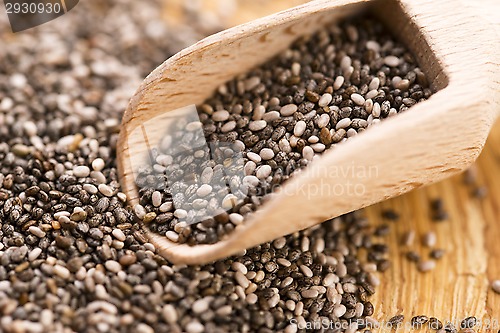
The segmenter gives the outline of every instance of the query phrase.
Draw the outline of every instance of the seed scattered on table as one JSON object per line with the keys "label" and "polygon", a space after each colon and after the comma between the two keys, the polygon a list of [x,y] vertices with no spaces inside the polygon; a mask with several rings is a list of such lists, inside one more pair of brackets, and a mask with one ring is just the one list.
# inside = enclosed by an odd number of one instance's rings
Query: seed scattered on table
{"label": "seed scattered on table", "polygon": [[436,262],[432,260],[425,260],[418,262],[417,267],[419,271],[423,272],[427,272],[433,270],[436,266]]}
{"label": "seed scattered on table", "polygon": [[470,329],[474,328],[477,324],[478,321],[476,317],[472,316],[470,317],[468,317],[463,320],[462,321],[460,327],[462,329]]}
{"label": "seed scattered on table", "polygon": [[400,214],[393,210],[385,210],[383,211],[382,212],[382,217],[388,220],[392,221],[396,221],[400,219]]}
{"label": "seed scattered on table", "polygon": [[500,280],[494,280],[491,285],[492,290],[497,293],[500,294]]}
{"label": "seed scattered on table", "polygon": [[409,230],[411,231],[406,232],[401,239],[401,245],[406,246],[412,246],[415,239],[416,234],[414,230]]}
{"label": "seed scattered on table", "polygon": [[483,199],[487,196],[488,192],[488,188],[485,186],[477,186],[473,191],[473,196],[479,199]]}
{"label": "seed scattered on table", "polygon": [[427,247],[429,247],[431,248],[435,246],[437,242],[437,237],[435,233],[431,231],[426,233],[425,233],[422,238],[422,244]]}
{"label": "seed scattered on table", "polygon": [[440,259],[443,257],[446,251],[442,249],[435,249],[430,252],[430,257],[433,259],[439,260]]}
{"label": "seed scattered on table", "polygon": [[388,320],[388,325],[394,329],[398,329],[397,328],[402,325],[404,319],[404,315],[396,315]]}
{"label": "seed scattered on table", "polygon": [[448,214],[444,206],[444,203],[442,199],[436,199],[431,201],[431,217],[434,221],[438,222],[442,222],[443,221],[448,220]]}
{"label": "seed scattered on table", "polygon": [[429,321],[429,318],[427,316],[423,315],[417,315],[419,316],[414,316],[411,320],[412,328],[420,329],[418,328],[420,328]]}
{"label": "seed scattered on table", "polygon": [[409,261],[417,263],[420,262],[420,256],[417,252],[413,251],[409,251],[407,252],[406,253],[406,257]]}
{"label": "seed scattered on table", "polygon": [[429,319],[428,326],[430,329],[436,330],[440,330],[443,328],[443,324],[442,323],[438,318],[434,317],[430,317]]}

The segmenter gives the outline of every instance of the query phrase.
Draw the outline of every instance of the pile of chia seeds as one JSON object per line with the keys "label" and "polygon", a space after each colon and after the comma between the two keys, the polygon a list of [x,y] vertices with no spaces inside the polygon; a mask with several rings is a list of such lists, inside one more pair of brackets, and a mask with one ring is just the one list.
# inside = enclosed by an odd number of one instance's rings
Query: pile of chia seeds
{"label": "pile of chia seeds", "polygon": [[[140,2],[126,0],[102,1],[87,0],[63,17],[41,27],[15,35],[11,34],[5,20],[0,23],[0,146],[0,332],[132,332],[136,333],[211,332],[305,332],[306,328],[326,322],[340,331],[353,332],[369,328],[375,322],[370,298],[379,282],[377,271],[388,269],[387,247],[359,211],[248,250],[244,254],[202,266],[173,265],[157,254],[141,233],[118,182],[115,156],[117,137],[122,111],[145,75],[175,51],[208,33],[187,27],[169,31],[160,17],[161,5],[156,1]],[[252,72],[244,80],[244,86],[235,81],[220,89],[218,94],[203,107],[203,126],[218,138],[233,132],[259,156],[264,148],[275,151],[268,136],[278,130],[290,145],[281,162],[254,162],[256,169],[271,165],[273,178],[282,162],[291,167],[283,170],[282,180],[312,159],[302,155],[322,143],[325,149],[373,123],[400,111],[428,96],[430,92],[417,82],[424,79],[405,49],[382,33],[378,25],[359,21],[344,28],[329,28],[306,43],[298,42],[296,51],[288,51],[270,66]],[[170,213],[166,199],[158,206],[144,203],[159,196],[151,193],[142,198],[146,213],[162,209]],[[245,138],[251,122],[266,120],[266,127]],[[306,125],[294,144],[289,135],[301,120]],[[328,117],[329,136],[320,133],[317,122]],[[225,108],[232,112],[226,119],[216,123],[213,117]],[[197,239],[214,226],[193,232],[184,239]],[[237,123],[233,130],[223,133],[221,127],[232,121]],[[297,105],[293,114],[283,114],[285,105]],[[370,114],[366,108],[372,90],[373,105]],[[377,102],[380,107],[380,116],[372,115]]]}

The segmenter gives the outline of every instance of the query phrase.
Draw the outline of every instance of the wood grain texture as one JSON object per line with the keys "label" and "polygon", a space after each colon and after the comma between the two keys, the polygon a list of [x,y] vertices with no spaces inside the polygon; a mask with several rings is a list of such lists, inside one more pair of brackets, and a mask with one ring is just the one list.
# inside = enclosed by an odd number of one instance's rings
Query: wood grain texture
{"label": "wood grain texture", "polygon": [[[434,316],[443,321],[450,320],[459,321],[471,315],[483,320],[496,320],[500,325],[500,295],[494,293],[490,287],[491,280],[500,279],[500,121],[491,133],[484,150],[476,164],[478,171],[478,185],[488,185],[488,195],[483,199],[477,199],[471,194],[473,187],[464,185],[462,174],[428,187],[416,190],[402,196],[368,207],[365,211],[368,218],[376,224],[388,223],[381,218],[381,212],[386,209],[393,209],[401,214],[401,219],[395,223],[391,223],[391,233],[387,239],[390,249],[390,257],[393,263],[392,268],[381,276],[381,283],[372,299],[375,306],[375,317],[382,322],[398,314],[404,314],[407,320],[416,315]],[[420,273],[414,264],[405,259],[404,255],[408,249],[416,250],[424,258],[428,258],[430,250],[421,245],[420,238],[427,231],[435,231],[438,239],[436,247],[446,249],[446,255],[439,261],[435,270],[427,273]],[[442,198],[450,217],[448,221],[436,223],[430,217],[430,201],[437,198]],[[410,230],[415,230],[418,236],[413,246],[409,248],[400,245],[401,235]],[[497,332],[500,327],[481,327],[477,332]]]}
{"label": "wood grain texture", "polygon": [[[150,239],[165,257],[172,261],[192,264],[206,262],[237,253],[243,249],[316,224],[330,217],[339,215],[409,191],[414,188],[443,179],[468,167],[480,153],[499,108],[498,82],[500,75],[499,45],[490,41],[499,39],[495,29],[475,13],[472,6],[451,0],[393,1],[338,0],[334,1],[317,0],[302,6],[242,25],[209,37],[169,59],[149,75],[133,98],[124,116],[118,149],[119,170],[123,187],[132,204],[138,202],[131,159],[137,159],[146,154],[146,146],[136,149],[140,140],[135,130],[146,121],[188,104],[201,103],[221,84],[238,74],[258,65],[289,45],[298,36],[318,29],[328,21],[334,21],[364,9],[372,10],[401,38],[416,55],[422,68],[429,76],[433,87],[440,90],[427,101],[417,104],[409,111],[380,124],[325,153],[300,174],[286,183],[281,192],[268,202],[245,224],[236,228],[229,238],[214,245],[203,245],[192,247],[171,243],[164,237],[147,233]],[[153,121],[147,132],[157,136],[162,122]],[[377,172],[365,172],[364,176],[349,171],[354,167]],[[324,195],[335,188],[343,189],[340,195]],[[351,189],[364,188],[363,193]],[[321,189],[313,194],[310,188]]]}

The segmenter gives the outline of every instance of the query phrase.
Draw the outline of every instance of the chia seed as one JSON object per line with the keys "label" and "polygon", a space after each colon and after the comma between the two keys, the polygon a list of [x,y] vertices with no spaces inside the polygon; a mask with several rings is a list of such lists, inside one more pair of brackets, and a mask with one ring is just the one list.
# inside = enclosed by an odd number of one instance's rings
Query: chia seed
{"label": "chia seed", "polygon": [[477,323],[477,318],[472,316],[464,319],[461,323],[460,328],[463,329],[471,329],[475,327]]}
{"label": "chia seed", "polygon": [[430,329],[436,330],[440,330],[444,327],[443,326],[442,322],[438,319],[434,317],[430,317],[429,319],[428,326]]}
{"label": "chia seed", "polygon": [[420,328],[429,321],[429,319],[428,317],[423,315],[419,315],[412,318],[411,321],[412,327],[417,329]]}
{"label": "chia seed", "polygon": [[404,320],[404,315],[396,315],[388,320],[388,322],[389,326],[393,329],[398,329],[402,324]]}

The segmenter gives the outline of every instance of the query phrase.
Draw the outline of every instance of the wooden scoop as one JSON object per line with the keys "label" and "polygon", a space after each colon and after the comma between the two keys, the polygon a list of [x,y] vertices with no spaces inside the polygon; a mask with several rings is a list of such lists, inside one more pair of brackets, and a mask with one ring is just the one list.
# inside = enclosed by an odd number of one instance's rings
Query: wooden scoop
{"label": "wooden scoop", "polygon": [[160,122],[152,121],[164,113],[192,104],[200,104],[222,84],[264,62],[286,48],[300,36],[313,33],[327,24],[366,11],[372,12],[415,54],[420,65],[427,75],[433,89],[438,90],[429,100],[414,106],[406,112],[386,120],[331,150],[327,151],[299,174],[286,182],[278,193],[225,239],[215,244],[191,246],[173,243],[165,237],[144,230],[149,241],[155,245],[161,255],[174,263],[201,264],[232,255],[254,246],[317,224],[325,220],[401,194],[428,183],[435,182],[467,168],[481,152],[491,126],[499,113],[500,39],[495,26],[476,15],[468,1],[448,0],[318,0],[220,32],[203,40],[168,59],[148,76],[133,97],[124,115],[117,151],[121,183],[130,203],[135,206],[139,200],[133,166],[139,155],[147,153],[147,147],[140,142],[145,137],[130,134],[141,132],[156,141],[165,132]]}

